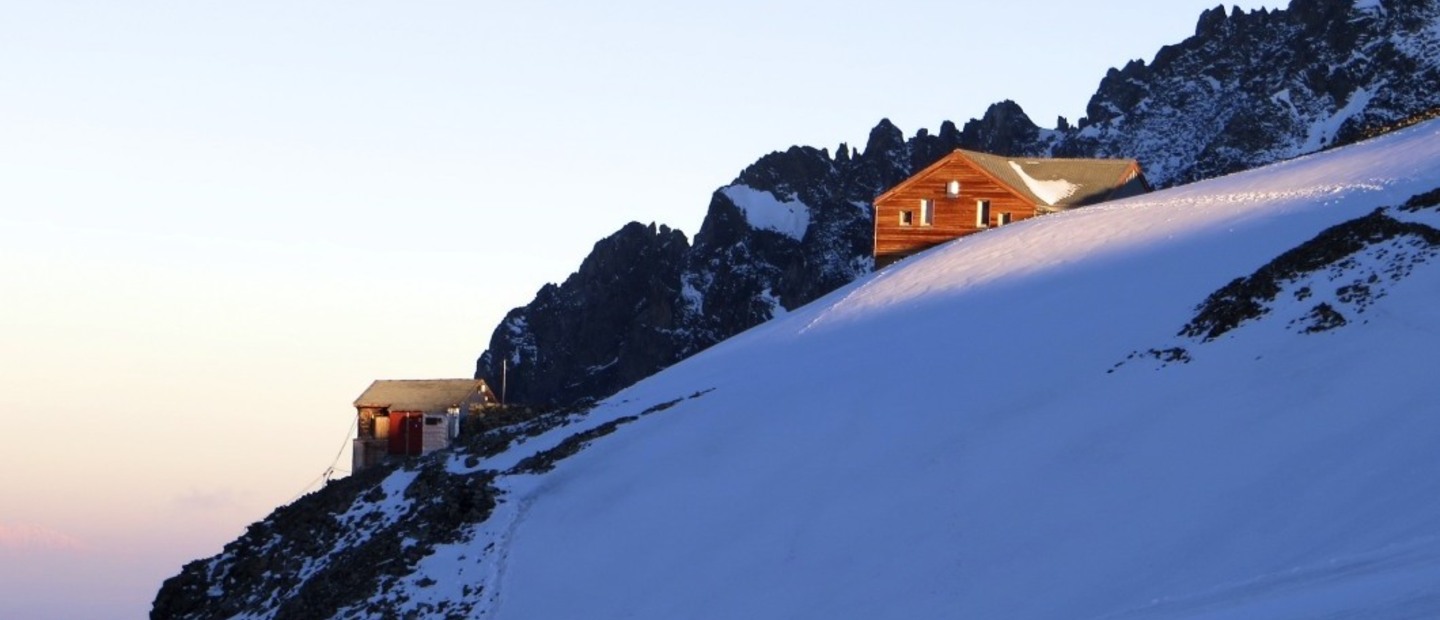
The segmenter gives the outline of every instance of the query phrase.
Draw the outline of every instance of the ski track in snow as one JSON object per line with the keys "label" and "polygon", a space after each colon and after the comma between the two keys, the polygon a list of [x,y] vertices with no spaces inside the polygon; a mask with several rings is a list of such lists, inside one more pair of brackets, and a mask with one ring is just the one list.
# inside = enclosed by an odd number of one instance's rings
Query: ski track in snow
{"label": "ski track in snow", "polygon": [[1141,607],[1101,616],[1094,620],[1124,620],[1138,618],[1161,620],[1279,617],[1372,618],[1379,616],[1377,608],[1362,605],[1347,610],[1343,598],[1357,588],[1372,588],[1384,591],[1382,606],[1398,608],[1420,602],[1426,610],[1440,611],[1440,593],[1431,586],[1440,579],[1440,538],[1428,536],[1360,553],[1217,586],[1206,591],[1180,596],[1163,597]]}

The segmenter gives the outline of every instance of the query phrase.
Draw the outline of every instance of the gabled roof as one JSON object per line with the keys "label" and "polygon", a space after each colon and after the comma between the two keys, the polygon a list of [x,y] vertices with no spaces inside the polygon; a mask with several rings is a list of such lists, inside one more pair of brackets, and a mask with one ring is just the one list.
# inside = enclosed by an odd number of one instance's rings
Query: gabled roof
{"label": "gabled roof", "polygon": [[1126,193],[1122,196],[1113,195],[1140,177],[1139,163],[1132,159],[1026,158],[1008,158],[976,152],[961,150],[957,151],[983,169],[1041,207],[1060,210],[1142,193],[1146,189]]}
{"label": "gabled roof", "polygon": [[477,393],[489,393],[489,388],[482,379],[433,379],[429,380],[376,380],[354,402],[355,407],[387,407],[393,411],[439,411],[460,405]]}
{"label": "gabled roof", "polygon": [[1145,193],[1150,189],[1143,177],[1138,161],[1131,159],[1108,159],[1005,157],[961,149],[957,149],[880,196],[878,201],[901,187],[958,158],[966,159],[982,172],[1020,197],[1033,203],[1041,210],[1057,211]]}

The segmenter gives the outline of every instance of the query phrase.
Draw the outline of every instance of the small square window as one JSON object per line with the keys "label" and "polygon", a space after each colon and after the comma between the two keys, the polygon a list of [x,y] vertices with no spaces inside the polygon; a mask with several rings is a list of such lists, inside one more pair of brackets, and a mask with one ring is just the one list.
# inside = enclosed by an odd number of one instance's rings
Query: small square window
{"label": "small square window", "polygon": [[913,225],[913,211],[905,210],[901,210],[899,216],[899,226],[909,226]]}
{"label": "small square window", "polygon": [[959,196],[961,191],[961,183],[957,180],[952,180],[947,183],[946,190],[946,196],[949,198],[955,198]]}

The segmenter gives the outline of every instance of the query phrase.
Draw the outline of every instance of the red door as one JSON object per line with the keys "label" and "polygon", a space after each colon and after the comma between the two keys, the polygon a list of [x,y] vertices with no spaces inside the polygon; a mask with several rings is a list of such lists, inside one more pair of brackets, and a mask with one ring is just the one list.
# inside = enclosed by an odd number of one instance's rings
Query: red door
{"label": "red door", "polygon": [[390,432],[388,446],[388,451],[390,455],[413,456],[421,455],[422,448],[423,426],[423,415],[419,412],[391,412],[389,416],[390,422]]}

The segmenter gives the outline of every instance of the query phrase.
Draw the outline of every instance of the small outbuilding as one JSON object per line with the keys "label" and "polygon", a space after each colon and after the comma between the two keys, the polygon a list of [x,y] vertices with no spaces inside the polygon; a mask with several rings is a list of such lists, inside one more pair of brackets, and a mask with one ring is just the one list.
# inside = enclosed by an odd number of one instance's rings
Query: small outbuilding
{"label": "small outbuilding", "polygon": [[375,380],[354,402],[357,412],[357,433],[353,445],[352,472],[358,472],[379,463],[388,457],[416,456],[449,446],[459,432],[461,414],[479,414],[486,408],[499,404],[495,395],[483,379],[432,379],[428,380]]}
{"label": "small outbuilding", "polygon": [[1067,159],[1019,157],[1011,158],[958,149],[885,192],[874,200],[874,256],[877,269],[935,245],[977,232],[1040,215],[1137,195],[1151,191],[1138,162],[1132,159]]}

